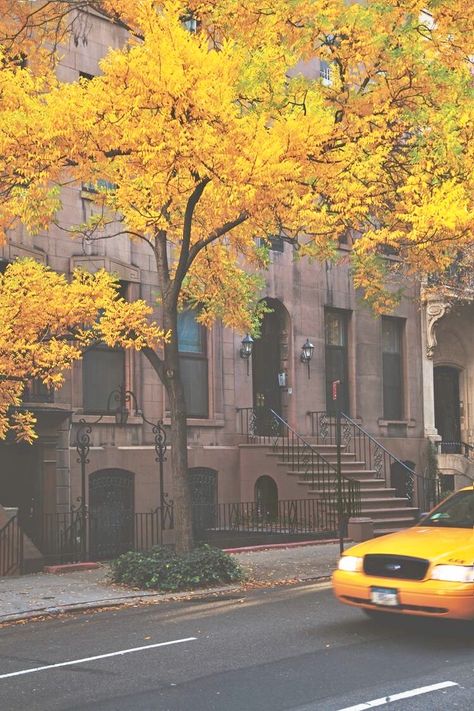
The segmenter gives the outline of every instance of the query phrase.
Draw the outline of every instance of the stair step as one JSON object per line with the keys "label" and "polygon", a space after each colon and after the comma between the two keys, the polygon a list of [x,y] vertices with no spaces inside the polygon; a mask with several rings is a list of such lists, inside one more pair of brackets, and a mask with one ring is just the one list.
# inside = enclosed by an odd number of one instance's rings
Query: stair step
{"label": "stair step", "polygon": [[[383,480],[375,480],[376,482],[380,481],[382,482],[380,486],[374,486],[374,480],[358,480],[361,496],[366,493],[371,495],[366,498],[374,497],[384,494],[396,494],[396,489],[387,487],[384,486]],[[336,489],[337,478],[332,479],[329,483],[322,478],[319,481],[316,476],[313,482],[310,478],[306,479],[302,478],[298,480],[297,485],[304,486],[318,486],[318,484],[323,486],[324,490],[331,489],[329,490]],[[354,480],[343,479],[345,482]],[[366,486],[367,483],[370,486]]]}
{"label": "stair step", "polygon": [[414,518],[419,510],[413,507],[393,506],[395,507],[383,508],[366,508],[362,507],[361,515],[369,517],[374,521],[391,519],[394,516],[399,519]]}
{"label": "stair step", "polygon": [[407,498],[399,497],[392,497],[374,498],[376,497],[365,498],[363,492],[361,492],[361,507],[363,512],[370,510],[375,510],[389,508],[394,504],[392,508],[404,508],[409,503]]}
{"label": "stair step", "polygon": [[391,518],[372,518],[374,529],[387,529],[392,528],[395,530],[398,528],[403,528],[408,526],[415,525],[416,519],[414,516],[410,517],[397,517]]}
{"label": "stair step", "polygon": [[[376,474],[375,470],[347,470],[342,467],[341,473],[344,478],[356,481],[381,481],[385,483],[384,479],[378,479],[373,475]],[[292,476],[305,474],[306,470],[302,466],[301,469],[293,469],[287,470],[287,474]],[[321,478],[326,478],[329,471],[331,477],[337,477],[337,472],[331,469],[329,470],[321,470]],[[318,472],[317,469],[314,473],[314,479],[318,479]],[[311,477],[311,472],[309,471],[307,476]]]}
{"label": "stair step", "polygon": [[361,492],[370,492],[374,491],[380,493],[381,489],[385,492],[396,492],[396,488],[386,487],[384,479],[363,479],[359,481]]}
{"label": "stair step", "polygon": [[[357,466],[361,468],[365,468],[365,462],[353,459],[356,456],[353,454],[348,454],[342,456],[341,460],[342,466],[347,467]],[[285,461],[282,454],[277,454],[273,452],[268,452],[267,455],[275,457],[276,456],[280,458],[280,461],[277,462],[277,466],[287,466],[292,463],[296,463],[298,459],[298,455],[295,455],[293,459],[291,456],[287,456]],[[336,462],[336,458],[331,456],[332,457],[324,457],[331,465],[335,466]]]}
{"label": "stair step", "polygon": [[374,526],[374,537],[378,537],[380,536],[387,535],[398,532],[401,529],[410,528],[408,527],[414,526],[416,522],[415,521],[408,526],[404,525],[396,525],[392,527],[376,528]]}
{"label": "stair step", "polygon": [[[295,451],[304,451],[307,447],[303,444],[290,444],[291,445],[283,444],[271,444],[267,446],[272,446],[274,454],[281,453],[289,449]],[[323,454],[324,452],[328,454],[332,453],[336,454],[337,450],[337,445],[333,444],[315,444],[307,440],[307,444],[313,449]],[[347,451],[346,445],[341,445],[341,454]],[[348,453],[354,454],[349,451]]]}

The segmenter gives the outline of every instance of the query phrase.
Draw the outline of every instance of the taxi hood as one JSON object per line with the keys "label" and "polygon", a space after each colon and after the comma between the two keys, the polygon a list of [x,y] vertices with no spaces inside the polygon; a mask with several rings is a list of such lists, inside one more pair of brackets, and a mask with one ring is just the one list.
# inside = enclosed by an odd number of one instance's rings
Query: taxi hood
{"label": "taxi hood", "polygon": [[444,560],[454,563],[470,565],[474,564],[474,529],[438,527],[431,527],[419,525],[396,533],[383,536],[363,542],[347,549],[345,553],[350,555],[361,556],[368,554],[378,554],[411,556],[433,560]]}

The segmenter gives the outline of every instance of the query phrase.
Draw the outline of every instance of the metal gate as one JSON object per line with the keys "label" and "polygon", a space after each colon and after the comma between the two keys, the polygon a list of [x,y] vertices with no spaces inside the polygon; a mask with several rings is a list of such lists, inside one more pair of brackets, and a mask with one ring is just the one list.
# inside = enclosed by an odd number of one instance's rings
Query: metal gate
{"label": "metal gate", "polygon": [[209,468],[198,467],[188,469],[189,476],[193,514],[193,534],[196,540],[200,540],[206,530],[210,529],[215,527],[217,518],[217,471]]}
{"label": "metal gate", "polygon": [[113,558],[133,548],[134,542],[134,475],[128,471],[117,469],[105,469],[93,473],[89,478],[89,530],[90,542],[89,549],[91,557],[96,560]]}

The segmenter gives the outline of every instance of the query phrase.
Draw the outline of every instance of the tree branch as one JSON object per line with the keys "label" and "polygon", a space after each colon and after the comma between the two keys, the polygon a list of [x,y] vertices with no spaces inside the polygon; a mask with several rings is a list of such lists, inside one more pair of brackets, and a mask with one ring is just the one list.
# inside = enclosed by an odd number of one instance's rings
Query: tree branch
{"label": "tree branch", "polygon": [[241,224],[243,224],[250,216],[247,211],[243,211],[235,220],[226,222],[220,227],[212,231],[207,237],[197,241],[190,249],[188,261],[186,267],[186,271],[188,271],[200,251],[210,244],[215,241]]}
{"label": "tree branch", "polygon": [[211,179],[206,177],[197,184],[187,202],[183,224],[183,237],[179,260],[174,280],[174,285],[176,296],[178,292],[188,269],[192,228],[192,222],[195,209],[207,185]]}

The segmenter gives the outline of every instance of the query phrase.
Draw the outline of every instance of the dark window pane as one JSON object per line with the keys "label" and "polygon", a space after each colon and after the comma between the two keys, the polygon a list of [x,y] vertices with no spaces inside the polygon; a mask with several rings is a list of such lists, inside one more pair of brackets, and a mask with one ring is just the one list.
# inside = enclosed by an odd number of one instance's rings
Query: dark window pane
{"label": "dark window pane", "polygon": [[345,315],[339,312],[332,312],[328,311],[326,314],[326,327],[325,331],[326,339],[326,344],[332,346],[339,346],[344,347],[346,344],[346,320]]}
{"label": "dark window pane", "polygon": [[204,329],[196,320],[196,316],[195,311],[191,309],[187,309],[178,315],[178,344],[180,352],[193,353],[205,353],[204,340]]}
{"label": "dark window pane", "polygon": [[282,236],[274,235],[268,236],[269,247],[271,251],[280,252],[284,252],[284,240]]}
{"label": "dark window pane", "polygon": [[108,409],[108,400],[111,392],[124,384],[125,355],[122,350],[116,350],[105,347],[97,347],[85,352],[83,359],[83,407],[86,412],[106,413]]}
{"label": "dark window pane", "polygon": [[185,393],[185,397],[188,417],[199,417],[204,418],[208,417],[208,368],[207,359],[199,359],[191,357],[180,356],[180,371]]}
{"label": "dark window pane", "polygon": [[178,344],[180,355],[180,369],[184,390],[188,417],[208,418],[208,363],[206,353],[206,329],[196,321],[196,311],[192,309],[187,309],[178,314]]}
{"label": "dark window pane", "polygon": [[383,414],[385,419],[400,420],[403,416],[403,389],[402,366],[402,345],[403,321],[395,318],[384,317],[382,320],[382,340],[383,362]]}
{"label": "dark window pane", "polygon": [[[326,409],[328,413],[335,414],[338,409],[349,415],[348,363],[347,336],[347,314],[340,311],[326,311],[325,318],[325,335],[326,339],[325,360],[326,382]],[[333,401],[333,381],[340,381],[337,389],[338,399]]]}
{"label": "dark window pane", "polygon": [[401,325],[398,320],[391,318],[382,318],[382,349],[384,353],[395,353],[399,354],[401,351]]}
{"label": "dark window pane", "polygon": [[384,418],[391,420],[398,420],[402,418],[402,391],[401,364],[400,355],[383,353],[383,392]]}

